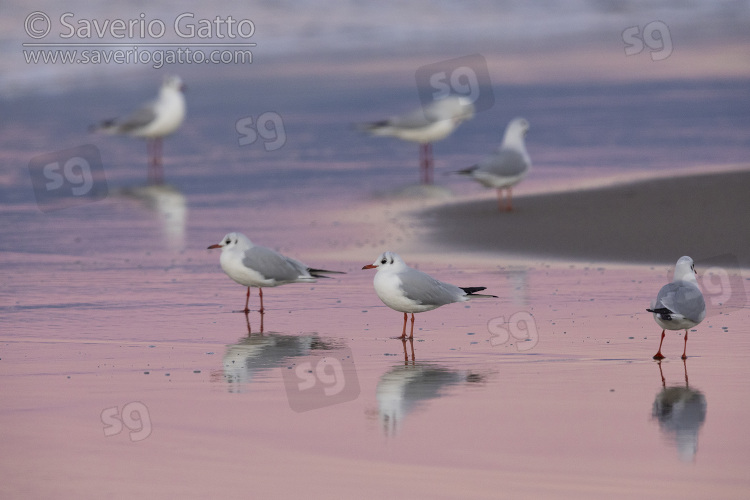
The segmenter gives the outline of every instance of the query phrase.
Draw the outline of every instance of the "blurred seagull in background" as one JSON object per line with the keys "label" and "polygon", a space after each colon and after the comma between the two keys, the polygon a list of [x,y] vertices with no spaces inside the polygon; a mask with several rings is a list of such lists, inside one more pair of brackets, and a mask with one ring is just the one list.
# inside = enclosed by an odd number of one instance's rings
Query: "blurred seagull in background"
{"label": "blurred seagull in background", "polygon": [[184,120],[186,112],[186,107],[183,93],[184,89],[183,83],[179,76],[173,75],[165,77],[156,99],[145,104],[133,113],[122,118],[111,119],[91,127],[92,132],[101,132],[111,134],[119,134],[146,138],[149,160],[149,168],[148,179],[151,184],[163,184],[162,154],[163,138],[173,133],[180,127]]}
{"label": "blurred seagull in background", "polygon": [[[502,142],[496,152],[475,165],[459,171],[457,173],[470,176],[484,186],[497,189],[499,210],[512,211],[512,187],[519,182],[529,173],[531,166],[531,161],[526,149],[524,139],[529,127],[529,122],[523,118],[514,118],[506,128]],[[507,189],[507,200],[504,207],[502,190]]]}
{"label": "blurred seagull in background", "polygon": [[312,268],[297,260],[285,256],[271,249],[255,245],[242,233],[233,232],[224,236],[218,244],[210,245],[208,249],[221,248],[220,264],[224,272],[233,280],[239,284],[247,287],[246,304],[243,312],[249,313],[248,307],[251,287],[259,287],[260,305],[259,312],[264,313],[262,287],[274,287],[291,283],[315,283],[317,278],[326,278],[325,274],[345,274],[341,272]]}
{"label": "blurred seagull in background", "polygon": [[429,311],[447,304],[466,301],[476,297],[497,298],[496,296],[476,294],[487,287],[460,287],[440,281],[419,270],[409,267],[396,253],[387,251],[382,254],[371,264],[366,265],[361,269],[377,269],[373,284],[376,292],[381,301],[390,308],[404,313],[404,322],[401,338],[406,339],[406,330],[407,314],[411,312],[411,330],[409,338],[413,338],[414,313]]}
{"label": "blurred seagull in background", "polygon": [[358,128],[377,136],[392,136],[403,140],[420,143],[420,161],[421,183],[426,184],[432,184],[434,162],[432,154],[432,142],[442,140],[452,133],[462,122],[473,118],[475,109],[470,99],[464,96],[451,95],[439,100],[434,101],[407,114],[392,117],[386,120],[358,125]]}
{"label": "blurred seagull in background", "polygon": [[659,360],[664,358],[661,351],[666,329],[673,330],[680,330],[685,329],[684,348],[682,359],[686,359],[686,346],[688,338],[688,330],[702,322],[706,314],[705,301],[697,282],[693,259],[688,256],[683,256],[677,262],[675,267],[673,281],[661,288],[651,306],[647,311],[652,313],[657,324],[663,328],[658,352],[652,358]]}

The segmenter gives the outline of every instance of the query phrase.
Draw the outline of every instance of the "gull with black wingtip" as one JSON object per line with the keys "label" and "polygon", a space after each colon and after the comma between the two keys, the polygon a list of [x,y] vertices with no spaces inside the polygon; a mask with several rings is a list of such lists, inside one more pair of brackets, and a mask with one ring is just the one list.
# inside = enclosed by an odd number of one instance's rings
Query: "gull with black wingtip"
{"label": "gull with black wingtip", "polygon": [[684,345],[682,359],[686,359],[686,346],[688,338],[688,330],[702,322],[706,314],[706,307],[704,298],[698,284],[693,260],[688,256],[683,256],[676,263],[672,282],[665,285],[661,288],[651,306],[647,311],[652,313],[657,324],[662,327],[661,339],[658,351],[652,358],[659,360],[664,358],[661,351],[666,329],[673,330],[685,330]]}
{"label": "gull with black wingtip", "polygon": [[107,120],[96,126],[91,127],[91,131],[142,137],[146,139],[149,158],[149,182],[153,184],[163,184],[162,157],[163,138],[173,133],[180,127],[184,120],[186,112],[186,107],[183,92],[185,87],[179,76],[172,75],[165,78],[156,99],[145,104],[129,115],[122,118]]}
{"label": "gull with black wingtip", "polygon": [[361,269],[378,269],[373,282],[376,293],[381,301],[390,308],[404,313],[404,322],[401,338],[406,339],[406,329],[407,315],[411,312],[411,329],[409,338],[413,338],[414,318],[414,313],[426,312],[451,303],[467,301],[476,297],[493,298],[497,296],[480,294],[476,293],[482,291],[487,287],[460,287],[440,281],[423,272],[408,266],[396,253],[388,251],[382,254],[371,264],[366,265]]}
{"label": "gull with black wingtip", "polygon": [[341,272],[312,268],[299,261],[281,254],[269,248],[255,245],[242,233],[233,232],[224,236],[218,244],[210,245],[208,249],[221,248],[220,264],[223,270],[231,279],[247,288],[246,303],[243,312],[249,313],[248,307],[251,287],[259,288],[260,306],[259,312],[264,313],[262,287],[274,287],[291,283],[315,283],[317,278],[327,278],[326,274],[345,274]]}

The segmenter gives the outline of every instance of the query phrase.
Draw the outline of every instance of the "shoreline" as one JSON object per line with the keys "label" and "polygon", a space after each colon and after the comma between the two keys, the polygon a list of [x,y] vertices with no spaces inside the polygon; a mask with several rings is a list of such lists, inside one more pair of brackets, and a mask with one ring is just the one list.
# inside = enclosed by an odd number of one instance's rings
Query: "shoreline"
{"label": "shoreline", "polygon": [[631,263],[674,263],[681,255],[689,255],[697,261],[722,256],[733,256],[741,267],[750,267],[750,219],[745,215],[750,204],[750,170],[661,176],[592,188],[515,196],[513,212],[498,212],[496,199],[487,197],[477,200],[463,200],[423,209],[413,213],[423,226],[422,246],[438,245],[473,254],[493,254],[505,257],[516,256]]}

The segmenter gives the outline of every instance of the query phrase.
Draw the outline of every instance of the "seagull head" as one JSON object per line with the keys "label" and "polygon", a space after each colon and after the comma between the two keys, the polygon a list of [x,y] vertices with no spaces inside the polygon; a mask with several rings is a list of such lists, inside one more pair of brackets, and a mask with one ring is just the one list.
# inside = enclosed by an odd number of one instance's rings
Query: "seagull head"
{"label": "seagull head", "polygon": [[697,272],[695,270],[694,262],[692,258],[688,256],[683,256],[676,263],[674,272],[673,281],[689,281],[697,283],[696,276]]}
{"label": "seagull head", "polygon": [[168,89],[171,91],[183,92],[186,88],[183,82],[179,76],[175,75],[169,75],[164,78],[162,85],[162,89]]}
{"label": "seagull head", "polygon": [[224,236],[221,241],[208,247],[208,249],[222,248],[222,252],[236,249],[245,250],[252,247],[252,243],[244,234],[237,232],[231,232]]}
{"label": "seagull head", "polygon": [[386,251],[379,256],[372,264],[365,265],[362,269],[378,269],[378,271],[385,270],[396,270],[405,266],[405,264],[398,254],[390,251]]}
{"label": "seagull head", "polygon": [[505,131],[501,147],[506,148],[512,148],[521,151],[525,151],[524,140],[525,136],[530,127],[529,122],[524,118],[519,117],[510,121],[505,130]]}

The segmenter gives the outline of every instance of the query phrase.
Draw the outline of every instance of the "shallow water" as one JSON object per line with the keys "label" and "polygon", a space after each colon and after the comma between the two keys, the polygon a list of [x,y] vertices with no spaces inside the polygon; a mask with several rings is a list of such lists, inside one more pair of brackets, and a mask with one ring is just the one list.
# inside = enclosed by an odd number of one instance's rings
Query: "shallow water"
{"label": "shallow water", "polygon": [[[314,119],[322,103],[303,107],[298,115],[284,113],[290,140],[278,153],[238,147],[227,112],[198,89],[191,121],[166,146],[168,189],[137,188],[145,178],[141,144],[123,139],[92,138],[102,151],[108,194],[100,201],[77,199],[77,206],[50,211],[34,197],[26,167],[29,156],[82,142],[81,133],[58,119],[38,120],[45,106],[74,113],[78,120],[103,113],[104,89],[91,110],[76,106],[83,94],[51,99],[28,117],[17,111],[2,146],[10,167],[3,176],[0,343],[3,497],[233,497],[241,490],[259,497],[288,497],[304,490],[309,497],[406,498],[603,497],[745,498],[750,487],[746,474],[750,441],[742,426],[750,405],[747,300],[712,304],[707,319],[690,334],[687,363],[680,360],[684,339],[678,331],[667,335],[661,366],[652,360],[661,333],[645,309],[668,276],[668,266],[470,256],[420,245],[418,220],[398,216],[404,203],[375,196],[416,180],[416,150],[408,145],[365,138],[318,126]],[[517,92],[513,104],[528,107],[530,121],[541,123],[528,148],[540,165],[524,190],[545,187],[562,178],[588,180],[595,174],[632,171],[618,165],[619,154],[637,145],[650,166],[673,165],[666,151],[686,141],[677,130],[669,147],[645,134],[628,136],[629,125],[612,131],[612,146],[588,150],[588,128],[554,142],[559,123],[546,123],[540,97],[555,91],[541,87]],[[410,264],[460,286],[484,286],[499,299],[476,300],[417,315],[414,343],[398,341],[403,317],[380,303],[371,287],[372,273],[360,269],[387,248],[399,251]],[[244,231],[255,241],[319,267],[347,271],[346,276],[264,290],[266,313],[241,314],[245,291],[220,272],[217,253],[205,249],[230,230]],[[498,131],[481,131],[486,115],[458,130],[454,139],[436,148],[440,168],[470,162],[477,150],[492,150]],[[747,140],[730,134],[723,146],[697,145],[696,164],[722,150],[727,163],[747,152]],[[603,106],[623,88],[569,91]],[[357,119],[353,97],[324,119],[332,124]],[[718,84],[714,102],[732,102],[743,90],[731,83]],[[462,194],[481,192],[478,187],[447,176],[439,182]],[[654,113],[673,123],[682,123],[675,100],[670,119],[660,107]],[[743,298],[747,280],[740,277],[729,292]],[[747,131],[747,115],[736,114],[733,128]],[[576,122],[585,123],[589,107],[577,105]],[[374,119],[383,111],[372,105],[360,113]]]}

